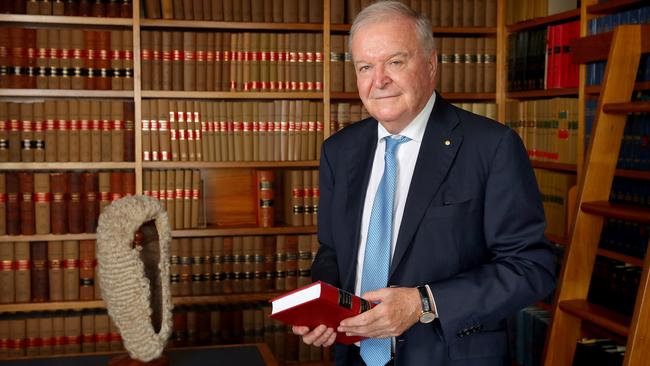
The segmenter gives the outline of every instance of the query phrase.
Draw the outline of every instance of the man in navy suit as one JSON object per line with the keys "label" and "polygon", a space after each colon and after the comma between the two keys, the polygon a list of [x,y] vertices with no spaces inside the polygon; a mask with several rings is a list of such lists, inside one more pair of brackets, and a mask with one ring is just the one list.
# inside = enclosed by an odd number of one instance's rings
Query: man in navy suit
{"label": "man in navy suit", "polygon": [[[387,363],[401,366],[424,365],[500,366],[508,364],[505,317],[551,293],[555,283],[555,258],[544,236],[545,219],[534,174],[521,140],[512,130],[496,122],[454,107],[435,92],[435,77],[438,65],[429,21],[395,0],[370,5],[359,14],[351,30],[351,46],[360,98],[372,117],[354,124],[330,137],[323,145],[320,169],[319,250],[312,267],[313,279],[331,283],[377,304],[373,309],[341,322],[337,331],[370,338],[372,342],[389,339],[374,349],[361,345],[337,346],[334,356],[338,365],[382,366]],[[383,285],[368,288],[363,280],[373,280],[367,268],[374,268],[375,235],[388,227],[390,257]],[[293,327],[293,332],[301,336],[305,343],[317,346],[331,346],[336,338],[335,330],[322,325],[315,328]],[[381,224],[374,222],[376,197],[389,191],[393,201],[388,220]],[[384,154],[388,139],[407,137],[396,149],[395,163]],[[397,172],[390,190],[386,189],[383,176],[397,164]]]}

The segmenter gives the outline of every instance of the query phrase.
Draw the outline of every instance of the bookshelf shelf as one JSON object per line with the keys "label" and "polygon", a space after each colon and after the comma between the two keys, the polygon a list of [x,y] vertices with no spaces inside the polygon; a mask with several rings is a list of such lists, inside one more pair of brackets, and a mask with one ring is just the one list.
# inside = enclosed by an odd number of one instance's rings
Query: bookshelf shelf
{"label": "bookshelf shelf", "polygon": [[177,28],[190,29],[194,28],[234,30],[250,30],[297,31],[312,31],[319,32],[323,30],[323,23],[276,23],[242,22],[210,21],[178,20],[141,19],[140,24],[142,28]]}
{"label": "bookshelf shelf", "polygon": [[[496,93],[441,93],[439,94],[448,101],[495,101],[496,99]],[[358,93],[354,92],[332,92],[329,97],[333,100],[360,100]]]}
{"label": "bookshelf shelf", "polygon": [[209,91],[205,92],[187,91],[142,91],[141,94],[143,98],[177,98],[200,99],[323,99],[323,92],[235,92],[215,92]]}
{"label": "bookshelf shelf", "polygon": [[61,25],[78,25],[110,27],[133,27],[133,22],[132,18],[119,18],[97,17],[67,16],[37,15],[11,14],[0,14],[0,22],[5,23],[39,24],[40,25],[46,24]]}
{"label": "bookshelf shelf", "polygon": [[629,170],[621,169],[617,169],[614,176],[642,180],[646,180],[650,181],[650,171]]}
{"label": "bookshelf shelf", "polygon": [[592,202],[584,202],[581,206],[582,211],[591,214],[631,221],[635,221],[641,223],[650,223],[650,208],[629,205],[617,204],[612,204],[606,201],[596,201]]}
{"label": "bookshelf shelf", "polygon": [[629,332],[629,327],[630,319],[625,316],[601,306],[589,303],[585,300],[566,300],[559,303],[559,307],[563,310],[579,318],[599,326],[612,332],[623,336],[627,336]]}
{"label": "bookshelf shelf", "polygon": [[650,102],[643,102],[635,101],[637,102],[619,103],[608,103],[603,105],[603,112],[611,114],[617,114],[640,113],[646,113],[650,112]]}
{"label": "bookshelf shelf", "polygon": [[564,246],[568,245],[569,241],[569,238],[565,237],[562,237],[547,233],[545,234],[548,240],[554,243],[556,243]]}
{"label": "bookshelf shelf", "polygon": [[643,266],[643,259],[623,254],[613,251],[605,249],[599,248],[597,254],[601,256],[620,261],[640,267]]}
{"label": "bookshelf shelf", "polygon": [[578,88],[559,88],[555,89],[534,90],[511,92],[506,93],[507,98],[516,99],[525,99],[544,98],[548,98],[564,96],[578,96]]}
{"label": "bookshelf shelf", "polygon": [[568,11],[552,15],[545,17],[535,18],[530,20],[519,22],[505,27],[509,33],[519,32],[553,24],[557,23],[566,22],[574,20],[578,20],[580,16],[580,9],[573,9]]}
{"label": "bookshelf shelf", "polygon": [[224,236],[253,235],[269,235],[314,234],[318,231],[316,226],[302,226],[280,227],[270,227],[266,228],[260,227],[254,227],[221,228],[189,229],[172,231],[172,237],[201,237]]}
{"label": "bookshelf shelf", "polygon": [[0,97],[33,97],[37,98],[50,97],[70,97],[93,98],[119,98],[132,99],[134,96],[134,91],[99,90],[78,90],[56,89],[11,89],[0,89]]}
{"label": "bookshelf shelf", "polygon": [[610,14],[622,11],[642,4],[645,0],[609,0],[609,1],[597,4],[592,5],[587,7],[587,14],[596,14],[601,15]]}
{"label": "bookshelf shelf", "polygon": [[98,170],[135,169],[135,163],[131,162],[60,162],[42,163],[20,162],[18,163],[2,163],[0,170],[45,170],[49,171],[52,170],[82,170],[86,171],[91,170],[95,171]]}
{"label": "bookshelf shelf", "polygon": [[258,162],[143,162],[143,168],[174,169],[180,168],[187,169],[218,169],[229,168],[233,169],[238,168],[284,168],[319,167],[319,161],[299,161],[263,162],[256,161]]}
{"label": "bookshelf shelf", "polygon": [[550,162],[539,161],[535,160],[531,160],[531,163],[534,168],[537,168],[549,170],[565,172],[576,172],[576,165],[572,164],[566,164]]}
{"label": "bookshelf shelf", "polygon": [[[0,236],[0,242],[17,242],[40,241],[54,241],[77,240],[92,240],[96,239],[96,233],[81,233],[79,234],[51,234],[29,235],[4,235]],[[0,314],[2,311],[0,309]]]}
{"label": "bookshelf shelf", "polygon": [[[600,94],[601,90],[601,85],[593,85],[591,86],[586,86],[585,89],[585,93],[591,95],[596,95]],[[635,83],[634,91],[641,91],[650,90],[650,81],[646,81],[644,82],[639,82]]]}
{"label": "bookshelf shelf", "polygon": [[[497,31],[497,27],[433,27],[432,30],[435,35],[444,34],[448,34],[481,35],[490,35],[488,34],[496,35]],[[332,24],[330,27],[331,31],[336,32],[350,32],[351,24]]]}

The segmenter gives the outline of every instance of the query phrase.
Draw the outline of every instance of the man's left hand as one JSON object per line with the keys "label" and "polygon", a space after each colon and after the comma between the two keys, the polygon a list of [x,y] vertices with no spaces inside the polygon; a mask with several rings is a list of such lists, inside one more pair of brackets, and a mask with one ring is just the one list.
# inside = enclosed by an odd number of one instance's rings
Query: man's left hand
{"label": "man's left hand", "polygon": [[370,302],[379,304],[370,310],[356,316],[343,320],[340,324],[337,330],[345,333],[351,336],[359,336],[371,338],[386,338],[400,335],[418,321],[422,308],[419,294],[416,288],[385,288],[364,293],[362,297]]}

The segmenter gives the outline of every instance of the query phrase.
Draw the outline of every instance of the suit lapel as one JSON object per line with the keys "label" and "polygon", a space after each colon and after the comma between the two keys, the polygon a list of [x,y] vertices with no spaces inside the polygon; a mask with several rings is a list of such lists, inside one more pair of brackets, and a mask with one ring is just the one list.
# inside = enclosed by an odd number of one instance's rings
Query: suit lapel
{"label": "suit lapel", "polygon": [[346,236],[346,243],[338,247],[338,250],[344,250],[348,253],[343,257],[350,263],[342,268],[349,268],[349,272],[342,276],[342,283],[353,290],[356,273],[356,262],[358,254],[363,207],[377,142],[377,121],[373,119],[372,123],[368,123],[358,131],[359,133],[353,144],[347,149],[348,158],[347,169],[347,176],[348,194],[346,206],[346,222],[350,223],[347,229]]}
{"label": "suit lapel", "polygon": [[426,211],[444,179],[458,151],[463,139],[460,129],[454,129],[459,122],[454,109],[438,94],[433,110],[429,118],[416,163],[403,215],[389,274],[389,281],[408,249]]}

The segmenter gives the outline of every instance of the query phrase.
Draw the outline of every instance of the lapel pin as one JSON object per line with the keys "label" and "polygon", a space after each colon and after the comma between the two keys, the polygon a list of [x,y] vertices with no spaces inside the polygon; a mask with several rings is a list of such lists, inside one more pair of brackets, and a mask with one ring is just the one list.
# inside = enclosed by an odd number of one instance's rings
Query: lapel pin
{"label": "lapel pin", "polygon": [[451,145],[451,141],[448,139],[444,141],[445,146],[449,146]]}

